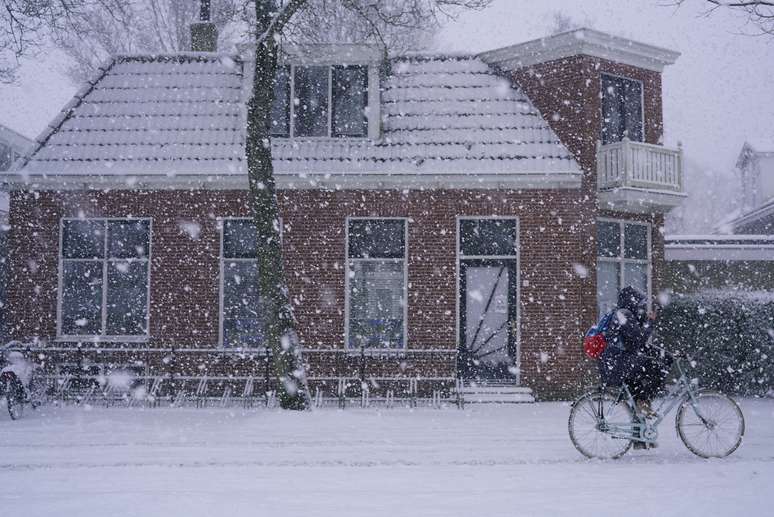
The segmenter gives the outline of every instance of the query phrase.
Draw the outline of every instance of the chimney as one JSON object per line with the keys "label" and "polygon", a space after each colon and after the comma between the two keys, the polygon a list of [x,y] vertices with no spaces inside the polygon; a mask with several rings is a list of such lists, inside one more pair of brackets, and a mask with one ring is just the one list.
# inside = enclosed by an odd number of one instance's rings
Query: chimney
{"label": "chimney", "polygon": [[191,35],[191,50],[195,52],[216,52],[217,48],[218,32],[215,24],[210,21],[211,0],[200,0],[200,21],[192,23],[190,27]]}

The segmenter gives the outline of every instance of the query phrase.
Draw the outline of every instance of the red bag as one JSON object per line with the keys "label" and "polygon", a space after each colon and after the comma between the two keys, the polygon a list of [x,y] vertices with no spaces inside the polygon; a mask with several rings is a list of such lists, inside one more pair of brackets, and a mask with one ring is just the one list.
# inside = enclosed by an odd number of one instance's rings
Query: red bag
{"label": "red bag", "polygon": [[611,311],[602,316],[599,322],[588,330],[584,338],[583,343],[584,351],[589,358],[597,360],[603,353],[607,345],[606,333],[615,311]]}

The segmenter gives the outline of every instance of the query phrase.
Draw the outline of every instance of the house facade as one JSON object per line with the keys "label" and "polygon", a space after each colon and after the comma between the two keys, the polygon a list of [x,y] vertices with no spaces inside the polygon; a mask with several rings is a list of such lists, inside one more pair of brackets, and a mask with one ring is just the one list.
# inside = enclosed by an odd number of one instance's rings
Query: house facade
{"label": "house facade", "polygon": [[[663,271],[663,214],[683,199],[681,150],[662,147],[661,71],[678,53],[584,29],[477,55],[413,55],[384,61],[379,50],[348,46],[287,49],[276,82],[272,144],[286,275],[311,388],[329,394],[351,384],[354,395],[366,379],[374,393],[410,384],[420,391],[451,388],[458,382],[528,387],[540,397],[565,397],[579,390],[586,369],[579,339],[623,285],[633,284],[652,294],[660,291]],[[235,391],[266,373],[255,255],[259,243],[251,225],[244,150],[245,104],[250,95],[252,65],[238,57],[201,52],[168,56],[125,56],[109,61],[38,138],[38,145],[19,169],[2,177],[11,194],[10,227],[12,276],[9,286],[13,336],[38,343],[53,369],[99,375],[128,367],[142,376],[169,379],[172,392],[205,376]]]}

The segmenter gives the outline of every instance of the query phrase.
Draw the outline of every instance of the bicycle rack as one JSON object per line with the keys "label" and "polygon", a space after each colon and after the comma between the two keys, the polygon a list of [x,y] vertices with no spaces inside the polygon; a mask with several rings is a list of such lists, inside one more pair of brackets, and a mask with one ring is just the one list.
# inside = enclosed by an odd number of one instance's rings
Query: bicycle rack
{"label": "bicycle rack", "polygon": [[338,406],[339,408],[344,409],[346,406],[346,388],[347,386],[346,379],[340,376],[337,380],[338,384],[337,388]]}
{"label": "bicycle rack", "polygon": [[223,393],[220,399],[220,406],[223,407],[227,407],[228,403],[230,402],[231,396],[232,391],[230,386],[226,385],[224,389]]}
{"label": "bicycle rack", "polygon": [[158,394],[163,378],[164,377],[158,376],[153,379],[151,387],[146,397],[146,405],[149,405],[150,407],[154,407],[158,406],[157,394]]}
{"label": "bicycle rack", "polygon": [[204,375],[200,380],[195,393],[196,401],[196,407],[199,408],[206,406],[206,394],[208,383],[208,376]]}
{"label": "bicycle rack", "polygon": [[243,400],[243,406],[246,408],[251,408],[253,404],[253,400],[254,380],[251,375],[246,381],[242,396]]}
{"label": "bicycle rack", "polygon": [[370,390],[368,384],[364,382],[361,382],[361,408],[368,408],[370,401]]}
{"label": "bicycle rack", "polygon": [[410,407],[415,408],[417,407],[417,390],[418,392],[417,385],[418,383],[417,378],[410,378],[409,381],[410,405]]}

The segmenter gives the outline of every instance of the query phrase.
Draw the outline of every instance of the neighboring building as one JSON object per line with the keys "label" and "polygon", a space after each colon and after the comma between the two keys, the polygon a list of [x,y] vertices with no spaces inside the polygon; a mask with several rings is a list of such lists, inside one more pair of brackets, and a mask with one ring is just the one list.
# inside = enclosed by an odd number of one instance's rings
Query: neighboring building
{"label": "neighboring building", "polygon": [[[455,381],[529,386],[541,397],[567,396],[577,391],[587,366],[579,345],[583,333],[626,283],[655,293],[663,286],[663,214],[683,200],[681,151],[663,147],[661,71],[679,56],[675,52],[585,29],[476,55],[414,55],[383,62],[381,52],[365,47],[333,46],[286,52],[277,83],[272,146],[281,217],[286,271],[312,387],[334,392],[341,378],[371,377],[374,392],[417,378],[427,387]],[[244,152],[245,102],[250,96],[252,65],[239,57],[211,53],[116,57],[69,103],[44,134],[20,171],[1,177],[12,190],[11,217],[13,334],[18,339],[37,339],[51,354],[52,364],[89,363],[95,373],[126,366],[184,381],[204,376],[235,383],[264,373],[260,316]]]}
{"label": "neighboring building", "polygon": [[[7,338],[6,316],[6,286],[8,282],[9,267],[7,249],[8,209],[8,196],[6,192],[0,191],[0,344]],[[33,144],[31,140],[4,126],[0,125],[0,173],[9,170],[16,160],[22,156]]]}
{"label": "neighboring building", "polygon": [[666,238],[666,256],[667,264],[666,284],[677,293],[687,293],[710,289],[757,291],[765,290],[774,292],[774,235],[673,235]]}
{"label": "neighboring building", "polygon": [[736,163],[741,185],[741,210],[736,210],[717,226],[720,234],[706,235],[671,235],[666,238],[667,284],[677,292],[694,292],[704,289],[759,290],[774,291],[774,144],[764,145],[745,142]]}

